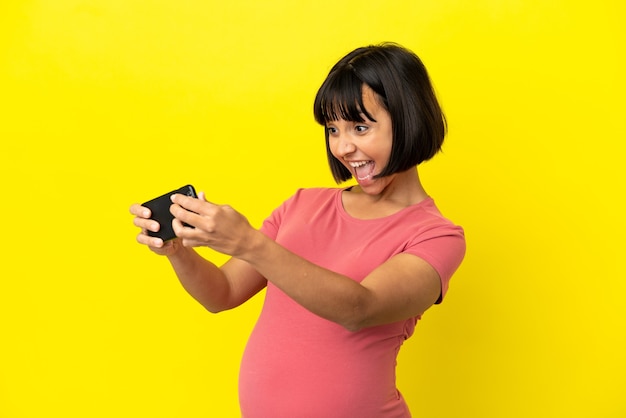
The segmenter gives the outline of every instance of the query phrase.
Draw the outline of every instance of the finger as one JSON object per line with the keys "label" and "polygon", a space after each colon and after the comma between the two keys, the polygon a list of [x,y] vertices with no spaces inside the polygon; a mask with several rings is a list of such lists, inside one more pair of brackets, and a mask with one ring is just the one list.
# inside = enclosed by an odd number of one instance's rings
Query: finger
{"label": "finger", "polygon": [[[185,236],[186,234],[186,229],[193,229],[191,228],[186,228],[178,217],[177,218],[176,216],[172,222],[172,227],[176,236],[181,238]],[[180,212],[188,212],[183,209],[179,208]]]}
{"label": "finger", "polygon": [[137,235],[136,239],[138,243],[149,246],[149,247],[158,248],[162,248],[165,242],[161,239],[156,237],[147,236],[149,235],[143,233],[138,235]]}
{"label": "finger", "polygon": [[172,202],[179,205],[185,209],[199,214],[205,214],[209,210],[216,205],[204,199],[195,198],[180,194],[174,194],[171,198]]}
{"label": "finger", "polygon": [[135,204],[131,205],[130,209],[130,213],[136,216],[144,218],[150,218],[151,214],[151,213],[150,209],[144,206],[135,203]]}
{"label": "finger", "polygon": [[[198,215],[184,208],[177,204],[173,204],[170,208],[170,213],[174,216],[174,220],[179,220],[190,225],[197,227],[198,219],[197,220]],[[195,223],[194,221],[195,218]]]}
{"label": "finger", "polygon": [[[174,202],[170,208],[171,214],[176,218],[181,220],[181,221],[197,228],[201,227],[203,230],[207,225],[207,221],[211,219],[215,215],[216,211],[219,207],[209,202],[203,201],[193,198],[187,198],[186,196],[178,195],[189,199],[191,204],[184,206]],[[176,199],[177,202],[180,199]]]}
{"label": "finger", "polygon": [[158,222],[151,219],[147,219],[139,217],[135,217],[133,220],[133,224],[143,230],[148,230],[154,232],[158,232],[160,229],[160,225]]}
{"label": "finger", "polygon": [[[180,220],[174,219],[172,226],[175,234],[182,244],[183,246],[188,247],[193,247],[197,246],[197,240],[194,234],[196,229],[184,226]],[[193,242],[195,244],[190,244]]]}
{"label": "finger", "polygon": [[190,239],[182,239],[181,241],[183,246],[186,247],[190,248],[197,247],[204,247],[205,245],[201,242],[196,240]]}
{"label": "finger", "polygon": [[183,213],[181,217],[176,216],[172,222],[172,226],[176,236],[180,236],[189,237],[190,233],[192,233],[199,230],[197,226],[193,223],[194,219],[198,220],[200,217],[197,215],[178,207],[178,211]]}

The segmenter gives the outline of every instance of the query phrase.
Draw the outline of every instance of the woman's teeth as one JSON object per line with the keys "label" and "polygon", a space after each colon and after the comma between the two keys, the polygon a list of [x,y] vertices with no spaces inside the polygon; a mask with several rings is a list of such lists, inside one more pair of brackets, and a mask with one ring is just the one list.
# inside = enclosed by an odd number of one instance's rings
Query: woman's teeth
{"label": "woman's teeth", "polygon": [[351,162],[349,163],[352,167],[356,169],[356,168],[361,167],[371,162],[372,161],[361,161],[359,162]]}
{"label": "woman's teeth", "polygon": [[370,178],[373,172],[374,168],[374,164],[371,160],[369,161],[349,162],[349,164],[355,171],[356,176],[357,180],[364,180]]}

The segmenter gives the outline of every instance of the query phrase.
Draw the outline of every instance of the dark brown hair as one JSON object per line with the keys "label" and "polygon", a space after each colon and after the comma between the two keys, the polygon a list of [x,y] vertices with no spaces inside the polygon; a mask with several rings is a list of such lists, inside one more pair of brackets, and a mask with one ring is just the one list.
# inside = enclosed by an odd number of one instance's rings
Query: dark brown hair
{"label": "dark brown hair", "polygon": [[[441,148],[447,129],[445,117],[438,102],[425,66],[415,53],[399,45],[392,43],[385,43],[355,49],[334,65],[317,93],[314,103],[314,115],[317,122],[325,127],[327,123],[341,119],[354,122],[364,122],[364,116],[373,121],[364,106],[362,93],[363,85],[367,85],[377,94],[379,103],[389,112],[392,123],[393,141],[389,162],[376,177],[382,177],[407,170],[433,157]],[[334,178],[339,183],[352,178],[350,171],[337,160],[330,151],[328,130],[325,129],[326,145],[329,164]]]}

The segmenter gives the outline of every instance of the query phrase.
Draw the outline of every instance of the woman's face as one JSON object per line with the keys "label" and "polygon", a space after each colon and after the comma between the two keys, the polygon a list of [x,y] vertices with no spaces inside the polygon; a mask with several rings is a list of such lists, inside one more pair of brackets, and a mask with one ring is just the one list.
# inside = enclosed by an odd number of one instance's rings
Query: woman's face
{"label": "woman's face", "polygon": [[392,180],[393,176],[374,178],[388,163],[390,156],[392,144],[392,121],[389,113],[379,102],[379,98],[368,86],[364,85],[362,90],[364,106],[375,122],[362,115],[364,122],[354,122],[341,119],[328,122],[326,126],[329,138],[329,145],[331,152],[352,174],[364,192],[372,194],[380,193]]}

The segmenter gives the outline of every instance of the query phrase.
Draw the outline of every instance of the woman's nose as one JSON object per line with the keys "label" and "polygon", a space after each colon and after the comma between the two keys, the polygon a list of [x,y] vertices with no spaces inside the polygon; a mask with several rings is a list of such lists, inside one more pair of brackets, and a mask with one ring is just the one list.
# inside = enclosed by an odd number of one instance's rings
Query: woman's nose
{"label": "woman's nose", "polygon": [[340,156],[346,156],[356,151],[356,147],[350,135],[344,134],[340,134],[338,140],[338,152]]}

